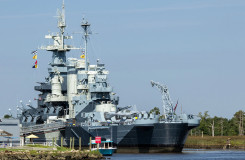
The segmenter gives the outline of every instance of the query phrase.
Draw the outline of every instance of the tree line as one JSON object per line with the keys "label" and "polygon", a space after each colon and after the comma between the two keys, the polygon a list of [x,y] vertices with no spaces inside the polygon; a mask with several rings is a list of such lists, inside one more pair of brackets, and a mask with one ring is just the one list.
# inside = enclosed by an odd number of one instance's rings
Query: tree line
{"label": "tree line", "polygon": [[222,117],[218,117],[216,116],[212,117],[208,114],[208,110],[203,113],[200,112],[197,116],[201,118],[200,125],[200,126],[196,128],[191,130],[190,134],[192,135],[201,136],[199,135],[218,136],[231,136],[244,135],[244,127],[243,125],[245,121],[244,115],[245,117],[245,112],[241,110],[239,110],[239,111],[235,113],[231,119],[224,118]]}

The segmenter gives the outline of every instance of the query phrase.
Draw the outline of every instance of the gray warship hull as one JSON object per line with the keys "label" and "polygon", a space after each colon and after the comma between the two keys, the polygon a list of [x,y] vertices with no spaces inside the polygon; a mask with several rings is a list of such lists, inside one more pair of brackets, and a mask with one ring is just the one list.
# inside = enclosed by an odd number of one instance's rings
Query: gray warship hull
{"label": "gray warship hull", "polygon": [[[88,147],[89,137],[101,136],[103,138],[107,139],[112,137],[115,146],[117,146],[117,153],[152,153],[175,152],[181,152],[184,146],[185,141],[188,134],[189,128],[187,123],[158,123],[150,126],[146,126],[132,125],[114,126],[106,128],[102,128],[94,129],[90,130],[89,127],[65,127],[65,136],[69,145],[69,138],[74,137],[78,140],[79,137],[76,137],[76,135],[81,135],[82,141],[84,147]],[[75,145],[77,146],[80,144],[76,143]]]}
{"label": "gray warship hull", "polygon": [[96,136],[100,136],[104,140],[108,139],[112,139],[114,146],[117,146],[117,153],[153,153],[176,152],[181,152],[182,150],[189,131],[192,127],[187,123],[156,123],[151,125],[129,125],[107,126],[99,126],[95,127],[87,126],[67,126],[63,128],[58,129],[54,129],[51,131],[41,132],[37,132],[34,134],[39,135],[40,139],[35,139],[36,142],[41,141],[42,142],[47,141],[51,142],[52,138],[56,137],[56,143],[61,146],[61,139],[64,139],[63,145],[69,147],[73,142],[71,142],[74,137],[74,147],[79,147],[79,138],[81,138],[81,144],[82,148],[87,149],[89,148],[88,144],[91,136],[93,140]]}

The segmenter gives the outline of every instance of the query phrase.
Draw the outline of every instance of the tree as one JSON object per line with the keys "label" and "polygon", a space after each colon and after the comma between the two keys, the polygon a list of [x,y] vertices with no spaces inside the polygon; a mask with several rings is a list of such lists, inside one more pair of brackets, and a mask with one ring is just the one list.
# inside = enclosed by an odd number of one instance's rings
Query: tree
{"label": "tree", "polygon": [[239,111],[239,134],[240,136],[244,135],[243,122],[244,116],[244,112],[243,111]]}
{"label": "tree", "polygon": [[244,116],[244,112],[242,110],[238,110],[240,111],[236,112],[230,121],[230,129],[229,134],[232,135],[244,135],[244,129],[243,125],[245,120]]}
{"label": "tree", "polygon": [[215,123],[215,129],[214,133],[217,137],[218,135],[221,136],[227,135],[227,129],[229,128],[228,125],[228,121],[230,121],[226,118],[220,117],[216,117],[216,115],[213,119]]}
{"label": "tree", "polygon": [[152,114],[150,113],[155,113],[157,115],[161,114],[160,113],[160,109],[157,107],[153,107],[155,108],[151,109],[149,113]]}
{"label": "tree", "polygon": [[200,125],[200,126],[192,130],[191,133],[193,132],[196,136],[198,133],[199,137],[202,133],[205,135],[213,136],[216,135],[225,136],[229,136],[244,135],[244,128],[243,124],[245,123],[245,112],[241,110],[239,110],[239,111],[235,113],[233,117],[230,119],[225,118],[221,117],[215,117],[217,116],[211,117],[206,110],[202,115],[201,111],[197,116],[201,118]]}
{"label": "tree", "polygon": [[203,114],[203,116],[201,112],[198,114],[198,118],[199,116],[201,118],[200,125],[198,128],[199,128],[202,133],[203,131],[203,134],[208,135],[210,135],[209,127],[210,121],[210,114],[209,116],[208,111],[205,111]]}
{"label": "tree", "polygon": [[228,125],[229,128],[227,130],[227,135],[229,136],[233,136],[238,135],[238,131],[237,122],[234,117],[233,118],[229,120]]}
{"label": "tree", "polygon": [[7,119],[11,118],[11,115],[6,114],[5,113],[4,118]]}
{"label": "tree", "polygon": [[214,124],[214,120],[213,118],[212,123],[210,123],[211,128],[212,132],[212,137],[214,137],[214,132],[215,128]]}
{"label": "tree", "polygon": [[194,129],[193,130],[196,135],[197,132],[199,136],[203,134],[202,133],[205,135],[213,136],[215,135],[219,135],[224,136],[222,135],[227,135],[227,129],[229,128],[228,123],[229,120],[225,118],[220,117],[216,117],[216,116],[212,118],[208,113],[208,111],[205,111],[202,115],[201,111],[197,116],[201,118],[200,125],[200,126]]}

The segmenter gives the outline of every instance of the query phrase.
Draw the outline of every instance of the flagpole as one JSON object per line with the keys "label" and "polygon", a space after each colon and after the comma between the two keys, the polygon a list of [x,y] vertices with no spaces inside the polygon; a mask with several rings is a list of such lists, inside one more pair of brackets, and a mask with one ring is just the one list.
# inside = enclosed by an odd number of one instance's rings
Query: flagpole
{"label": "flagpole", "polygon": [[181,105],[181,115],[182,113],[182,103]]}

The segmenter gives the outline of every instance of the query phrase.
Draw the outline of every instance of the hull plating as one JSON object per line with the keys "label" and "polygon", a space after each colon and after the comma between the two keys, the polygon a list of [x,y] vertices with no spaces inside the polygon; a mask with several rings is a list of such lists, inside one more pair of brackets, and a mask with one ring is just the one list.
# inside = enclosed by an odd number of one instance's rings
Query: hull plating
{"label": "hull plating", "polygon": [[94,128],[75,126],[70,127],[66,127],[65,131],[62,136],[65,136],[66,144],[70,144],[70,137],[75,137],[75,146],[79,146],[79,136],[82,140],[82,147],[88,147],[89,139],[90,137],[94,138],[96,136],[101,136],[104,140],[109,138],[113,140],[115,146],[117,146],[117,152],[124,153],[151,153],[174,152],[181,152],[183,148],[188,132],[189,128],[187,123],[158,123],[151,126],[144,126],[128,125],[116,126],[100,128],[94,129]]}

